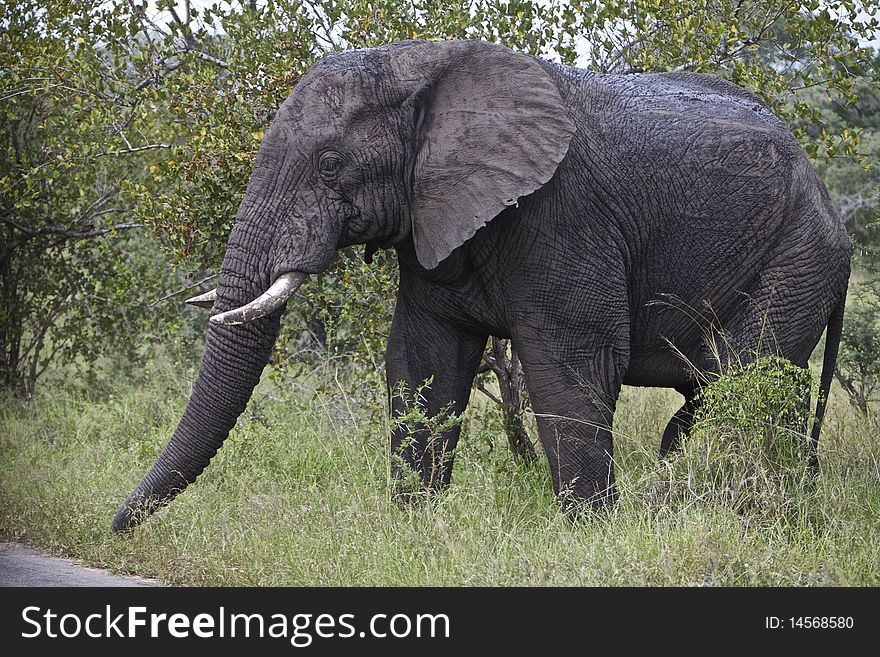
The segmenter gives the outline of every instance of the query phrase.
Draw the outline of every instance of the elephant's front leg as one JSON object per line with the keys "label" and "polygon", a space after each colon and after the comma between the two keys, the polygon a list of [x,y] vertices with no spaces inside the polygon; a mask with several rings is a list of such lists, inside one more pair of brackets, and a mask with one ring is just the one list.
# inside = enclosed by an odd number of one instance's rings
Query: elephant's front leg
{"label": "elephant's front leg", "polygon": [[425,304],[399,295],[387,348],[386,377],[391,397],[391,414],[396,417],[405,416],[415,403],[426,418],[434,418],[428,427],[410,422],[400,422],[391,434],[391,448],[393,456],[392,472],[397,480],[404,478],[406,466],[401,467],[400,460],[417,472],[423,485],[430,489],[446,487],[450,483],[454,450],[460,434],[460,427],[457,422],[439,432],[434,430],[451,412],[459,416],[466,409],[472,385],[487,339],[487,335],[465,331],[437,318]]}
{"label": "elephant's front leg", "polygon": [[535,341],[517,345],[523,364],[532,405],[537,421],[542,447],[547,457],[557,498],[564,510],[576,512],[585,505],[598,509],[615,498],[612,436],[611,431],[614,411],[627,361],[626,352],[611,346],[573,351]]}

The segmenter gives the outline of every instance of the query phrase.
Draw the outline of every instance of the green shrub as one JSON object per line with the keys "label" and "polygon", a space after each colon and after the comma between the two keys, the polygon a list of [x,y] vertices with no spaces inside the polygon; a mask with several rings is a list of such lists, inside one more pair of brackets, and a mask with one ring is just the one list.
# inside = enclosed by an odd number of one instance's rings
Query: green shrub
{"label": "green shrub", "polygon": [[811,384],[809,372],[779,357],[766,357],[735,368],[706,385],[700,393],[693,428],[680,453],[674,455],[654,472],[649,488],[653,505],[679,508],[694,505],[722,505],[754,521],[792,521],[805,511],[810,499],[809,442],[806,431],[810,407],[804,401]]}
{"label": "green shrub", "polygon": [[[426,409],[427,403],[423,392],[433,384],[433,376],[425,380],[414,393],[410,392],[404,382],[400,381],[393,392],[393,397],[401,399],[405,408],[405,413],[392,413],[387,424],[392,433],[403,431],[407,436],[399,448],[405,451],[416,438],[424,438],[424,448],[431,456],[432,470],[429,474],[428,481],[439,483],[443,469],[454,457],[454,450],[448,450],[443,438],[446,432],[461,425],[462,419],[460,415],[452,411],[452,402],[433,415],[429,415]],[[395,454],[391,456],[389,487],[393,499],[406,503],[414,499],[430,497],[433,488],[426,489],[419,473],[410,468],[402,456]]]}

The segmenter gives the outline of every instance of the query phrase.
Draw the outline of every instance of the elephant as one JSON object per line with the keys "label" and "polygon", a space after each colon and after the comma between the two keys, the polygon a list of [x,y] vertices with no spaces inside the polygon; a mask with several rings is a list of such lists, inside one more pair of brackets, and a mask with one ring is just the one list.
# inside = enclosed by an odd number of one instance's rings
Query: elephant
{"label": "elephant", "polygon": [[[167,447],[115,515],[112,529],[127,531],[190,485],[209,463],[244,410],[273,348],[286,302],[306,277],[326,271],[338,249],[362,243],[367,260],[376,249],[395,249],[400,279],[384,364],[389,389],[415,390],[428,380],[419,402],[428,416],[464,412],[488,336],[511,339],[519,354],[557,498],[563,512],[606,508],[616,498],[611,424],[621,385],[674,388],[685,398],[663,434],[661,452],[673,450],[691,425],[702,373],[721,372],[734,358],[771,352],[803,367],[828,328],[812,433],[804,436],[815,452],[840,341],[852,248],[845,227],[813,165],[785,125],[754,94],[715,76],[682,72],[622,75],[600,74],[520,53],[498,44],[474,40],[410,41],[332,54],[313,64],[278,110],[262,142],[229,238],[217,289],[191,302],[212,307],[203,358],[186,409]],[[452,426],[429,443],[426,431],[392,431],[389,445],[403,476],[412,468],[428,492],[449,486],[460,427]],[[407,395],[390,395],[391,414],[406,412]]]}

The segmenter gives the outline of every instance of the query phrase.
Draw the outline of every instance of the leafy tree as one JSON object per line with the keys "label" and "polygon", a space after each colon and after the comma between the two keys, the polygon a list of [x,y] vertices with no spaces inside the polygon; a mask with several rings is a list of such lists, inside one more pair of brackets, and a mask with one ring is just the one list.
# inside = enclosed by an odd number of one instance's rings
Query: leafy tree
{"label": "leafy tree", "polygon": [[[854,104],[846,105],[836,100],[829,100],[824,94],[814,91],[808,94],[809,104],[819,111],[815,121],[805,125],[805,130],[815,139],[827,139],[828,135],[844,133],[852,138],[858,147],[862,157],[860,162],[855,158],[842,156],[826,157],[817,162],[817,167],[829,191],[836,201],[849,230],[859,248],[857,264],[863,268],[876,259],[874,252],[880,243],[880,236],[876,229],[877,190],[880,185],[880,169],[875,165],[880,157],[880,88],[874,80],[858,79],[853,86]],[[880,67],[880,58],[876,58],[874,68]]]}
{"label": "leafy tree", "polygon": [[0,385],[16,393],[30,394],[36,381],[56,357],[85,364],[109,349],[124,348],[129,358],[134,357],[139,336],[149,327],[152,313],[144,302],[164,288],[169,279],[159,247],[130,215],[133,199],[123,194],[124,181],[142,177],[143,163],[135,156],[165,146],[150,141],[150,126],[133,122],[133,105],[125,98],[115,80],[128,68],[133,45],[113,47],[115,36],[128,33],[130,26],[112,11],[81,2],[56,3],[45,8],[42,3],[15,0],[0,5],[0,71],[1,79],[0,126],[9,139],[0,152],[0,273]]}

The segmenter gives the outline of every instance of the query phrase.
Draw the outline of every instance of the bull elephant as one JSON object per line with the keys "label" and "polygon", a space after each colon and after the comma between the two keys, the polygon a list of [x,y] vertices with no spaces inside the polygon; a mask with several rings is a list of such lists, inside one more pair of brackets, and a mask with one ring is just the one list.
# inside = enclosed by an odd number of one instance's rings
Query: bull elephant
{"label": "bull elephant", "polygon": [[[340,247],[357,244],[396,250],[401,277],[386,356],[387,382],[414,389],[433,376],[423,401],[427,414],[464,411],[488,335],[512,339],[520,356],[557,496],[564,508],[599,508],[615,496],[611,425],[621,384],[676,388],[686,399],[663,434],[662,451],[668,451],[689,427],[700,371],[718,371],[732,353],[772,351],[803,367],[827,326],[828,330],[812,439],[817,441],[840,338],[852,250],[845,228],[813,166],[785,126],[753,94],[715,77],[688,73],[604,75],[556,64],[481,41],[410,41],[331,55],[315,64],[283,103],[262,143],[228,243],[217,290],[195,301],[213,305],[203,359],[188,405],[166,449],[114,517],[113,530],[127,530],[187,487],[210,462],[247,404],[273,349],[285,303],[307,276],[324,272]],[[422,432],[391,435],[391,447],[430,489],[449,485],[459,428],[452,427],[431,446]],[[394,396],[391,412],[402,412],[405,400]]]}

